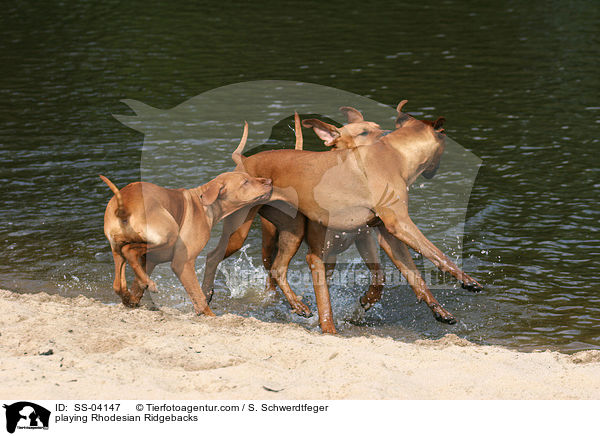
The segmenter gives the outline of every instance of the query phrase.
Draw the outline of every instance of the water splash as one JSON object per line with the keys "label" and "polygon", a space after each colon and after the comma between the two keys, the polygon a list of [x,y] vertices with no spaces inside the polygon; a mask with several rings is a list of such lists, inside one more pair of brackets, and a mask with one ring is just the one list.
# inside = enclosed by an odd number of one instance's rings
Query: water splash
{"label": "water splash", "polygon": [[223,274],[226,287],[230,290],[230,294],[231,298],[242,298],[255,293],[262,293],[267,275],[262,266],[255,266],[251,256],[246,252],[250,247],[249,243],[240,249],[239,254],[234,258],[223,261],[219,266],[217,271]]}

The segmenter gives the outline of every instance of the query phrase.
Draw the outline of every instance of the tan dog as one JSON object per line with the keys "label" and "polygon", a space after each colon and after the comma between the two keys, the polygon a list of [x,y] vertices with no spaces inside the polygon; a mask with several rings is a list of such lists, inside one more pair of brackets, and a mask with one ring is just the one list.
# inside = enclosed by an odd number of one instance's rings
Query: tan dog
{"label": "tan dog", "polygon": [[[262,257],[264,266],[268,273],[267,290],[274,293],[278,284],[295,313],[307,317],[312,315],[310,310],[292,290],[287,280],[287,271],[291,260],[297,251],[305,234],[306,219],[303,214],[294,212],[293,216],[289,215],[277,208],[267,205],[260,209],[262,228]],[[305,127],[312,127],[319,137],[324,140],[326,146],[336,149],[352,148],[373,143],[379,139],[384,133],[376,123],[365,121],[359,111],[350,107],[339,108],[347,117],[349,123],[339,128],[315,119],[304,120]],[[346,248],[355,241],[356,245],[372,273],[372,283],[363,299],[370,301],[374,298],[370,295],[381,295],[382,280],[377,245],[368,233],[370,228],[364,232],[358,233],[359,237],[351,240],[344,238]],[[226,253],[226,257],[240,249],[245,238],[241,229],[230,238]],[[303,139],[300,121],[297,113],[295,113],[296,150],[303,150]],[[233,154],[234,160],[240,160],[242,148],[238,148]],[[329,258],[329,270],[333,270],[335,263],[333,252]],[[314,235],[312,239],[319,240],[324,238],[324,236]],[[345,249],[338,246],[339,253]],[[249,227],[251,220],[244,224]],[[238,238],[237,233],[243,235]]]}
{"label": "tan dog", "polygon": [[[280,199],[291,204],[312,221],[324,226],[342,231],[356,231],[371,223],[381,221],[380,244],[411,285],[419,301],[425,301],[437,319],[453,323],[456,319],[437,302],[416,269],[406,245],[426,256],[441,270],[449,273],[463,282],[463,287],[473,291],[482,290],[481,285],[461,270],[420,232],[408,215],[408,187],[421,174],[430,178],[436,171],[445,147],[445,135],[440,125],[444,119],[423,123],[401,112],[404,101],[399,104],[396,130],[370,146],[331,151],[326,153],[292,150],[265,151],[246,158],[237,156],[238,168],[252,175],[272,178],[274,186],[273,201]],[[216,267],[228,250],[229,235],[234,235],[234,245],[246,239],[250,224],[259,207],[237,211],[224,221],[224,231],[218,247],[207,256],[204,281],[205,289],[212,290]],[[324,262],[316,256],[309,259],[314,276],[326,277]],[[317,305],[329,299],[325,287],[317,287]],[[319,319],[324,332],[333,325],[326,319]]]}
{"label": "tan dog", "polygon": [[[120,190],[104,176],[100,176],[115,194],[106,207],[104,222],[104,232],[110,243],[115,263],[115,277],[113,288],[126,306],[137,306],[146,289],[156,292],[156,286],[149,276],[157,264],[171,261],[172,268],[192,300],[196,313],[214,316],[199,285],[195,270],[195,260],[209,239],[212,226],[221,219],[247,205],[268,200],[272,192],[271,180],[263,178],[254,178],[243,172],[231,172],[221,174],[206,184],[193,189],[167,189],[147,182],[134,182]],[[135,273],[135,279],[131,292],[128,291],[125,275],[126,260]],[[247,123],[240,146],[246,143],[247,133]]]}
{"label": "tan dog", "polygon": [[[290,261],[297,252],[304,237],[309,245],[309,256],[316,255],[324,260],[328,278],[335,267],[337,255],[354,243],[371,273],[371,283],[368,290],[360,299],[362,305],[367,309],[380,299],[383,286],[383,273],[381,269],[377,244],[371,235],[375,231],[369,228],[361,229],[355,232],[339,232],[333,231],[310,221],[301,213],[291,217],[269,206],[260,209],[262,226],[263,262],[268,272],[267,289],[274,292],[278,284],[295,312],[304,316],[310,316],[310,310],[292,290],[287,280],[287,273]],[[371,144],[377,141],[384,133],[378,124],[366,121],[358,110],[350,107],[343,107],[339,109],[346,114],[349,123],[340,128],[316,119],[307,119],[302,122],[302,126],[312,128],[325,145],[334,149],[348,149]],[[319,318],[331,324],[324,330],[335,334],[330,303],[328,298],[318,302]],[[265,218],[262,214],[271,216],[276,215],[275,224]],[[296,150],[302,149],[302,139],[298,140],[297,132]],[[296,113],[296,131],[300,130],[299,121]],[[321,277],[313,286],[323,286]]]}
{"label": "tan dog", "polygon": [[[329,333],[335,333],[327,280],[335,267],[337,256],[354,244],[371,273],[371,283],[366,293],[360,297],[360,302],[364,309],[368,310],[381,298],[384,281],[384,276],[381,268],[378,247],[372,235],[381,236],[374,228],[366,226],[353,231],[342,232],[333,230],[305,218],[300,212],[296,217],[286,220],[278,219],[279,228],[271,224],[275,230],[265,231],[265,218],[261,217],[263,224],[263,260],[270,247],[274,268],[270,277],[283,289],[290,288],[285,275],[291,259],[299,249],[303,236],[309,246],[309,252],[306,259],[309,266],[324,262],[325,270],[325,278],[317,273],[313,275],[313,285],[315,289],[315,295],[320,297],[317,303],[322,330]],[[344,138],[344,134],[350,130],[351,125],[344,126],[345,131],[319,120],[305,120],[302,124],[306,127],[312,127],[317,135],[329,146],[339,149],[367,146],[380,138],[383,133],[376,124],[364,132],[354,129],[354,137]],[[362,113],[352,108],[341,108],[350,111],[349,121],[356,123],[363,121]],[[399,262],[384,240],[382,246],[395,264]],[[436,122],[416,120],[436,128],[440,128],[443,121],[440,117]],[[452,324],[456,323],[455,318],[444,318],[438,320]],[[366,131],[373,134],[373,140],[368,142]],[[408,120],[401,127],[408,127],[412,121]],[[299,225],[298,220],[304,220],[306,226]],[[410,257],[413,272],[417,270]],[[375,128],[379,129],[378,135],[374,135]],[[399,105],[400,110],[406,101]],[[286,296],[293,291],[288,289]]]}

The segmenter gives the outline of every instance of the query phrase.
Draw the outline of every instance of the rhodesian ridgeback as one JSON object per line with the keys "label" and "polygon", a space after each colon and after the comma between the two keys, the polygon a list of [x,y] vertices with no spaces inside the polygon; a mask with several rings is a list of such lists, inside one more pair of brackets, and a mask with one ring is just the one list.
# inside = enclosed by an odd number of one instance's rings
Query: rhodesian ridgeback
{"label": "rhodesian ridgeback", "polygon": [[[287,280],[287,272],[290,261],[297,251],[305,234],[306,219],[303,214],[294,212],[290,215],[273,206],[264,206],[260,211],[263,235],[262,254],[263,263],[268,273],[267,282],[267,290],[275,293],[277,285],[281,288],[293,311],[302,316],[311,316],[311,311],[292,290]],[[326,146],[335,149],[352,148],[373,143],[384,134],[379,125],[365,120],[359,111],[350,107],[339,108],[347,117],[349,123],[339,128],[315,119],[304,120],[304,125],[311,127],[324,142]],[[351,239],[345,237],[336,242],[346,241],[346,247],[356,241],[356,245],[372,272],[372,284],[364,298],[369,299],[371,294],[381,294],[382,277],[376,242],[368,235],[370,228]],[[229,240],[226,257],[232,254],[241,248],[245,236],[239,238],[234,234]],[[295,129],[296,139],[295,150],[303,150],[303,138],[299,116],[295,113]],[[239,160],[241,156],[241,148],[233,153],[234,160]],[[335,263],[333,251],[329,258],[331,272]],[[319,240],[319,236],[315,235],[309,239]],[[243,235],[243,229],[236,232]],[[337,245],[339,251],[345,249]],[[248,221],[245,225],[252,224]],[[270,220],[264,217],[269,216]]]}
{"label": "rhodesian ridgeback", "polygon": [[[106,208],[104,219],[104,232],[110,243],[115,265],[114,291],[121,297],[123,304],[132,307],[137,306],[146,289],[156,292],[156,285],[149,277],[157,264],[171,261],[172,268],[192,300],[196,313],[214,316],[200,287],[195,270],[195,260],[210,238],[211,229],[218,221],[245,206],[268,200],[272,192],[272,181],[267,178],[255,178],[244,172],[229,172],[221,174],[204,185],[191,189],[169,189],[145,182],[134,182],[120,190],[106,177],[100,176],[114,193]],[[126,261],[136,274],[131,293],[127,288],[125,272]],[[246,123],[240,148],[246,143],[248,127]]]}
{"label": "rhodesian ridgeback", "polygon": [[[368,290],[360,299],[362,305],[367,309],[380,298],[384,279],[381,268],[377,244],[371,235],[375,231],[369,228],[361,229],[355,232],[338,232],[328,229],[310,221],[301,213],[291,217],[270,206],[266,206],[258,212],[277,216],[277,226],[261,215],[263,243],[263,262],[268,272],[267,287],[268,291],[275,291],[278,284],[295,312],[304,316],[311,315],[310,310],[291,289],[287,279],[288,265],[299,248],[304,238],[309,245],[310,253],[321,257],[324,260],[328,278],[334,269],[337,255],[354,243],[371,273],[371,282]],[[347,149],[371,144],[377,141],[384,133],[376,123],[365,121],[362,114],[356,109],[342,106],[341,111],[347,115],[348,124],[340,128],[316,119],[307,119],[302,122],[302,126],[312,128],[325,145],[334,149]],[[297,135],[300,130],[299,120],[296,113],[296,150],[302,149],[302,135]],[[331,312],[330,304],[318,306],[319,314]]]}
{"label": "rhodesian ridgeback", "polygon": [[[317,296],[321,296],[318,302],[319,318],[332,319],[332,312],[329,296],[327,280],[335,267],[336,257],[354,243],[371,273],[371,282],[367,292],[359,298],[361,304],[366,311],[381,298],[384,281],[384,277],[375,240],[371,235],[376,234],[381,239],[381,233],[368,226],[352,231],[336,231],[304,218],[300,212],[295,219],[281,217],[277,220],[279,228],[261,216],[263,223],[263,261],[269,257],[269,250],[274,257],[272,261],[273,269],[268,279],[277,283],[283,289],[287,289],[286,296],[292,293],[285,276],[290,260],[296,253],[304,236],[309,246],[307,261],[311,266],[317,263],[325,263],[325,278],[317,272],[313,276],[313,285]],[[304,120],[303,125],[314,129],[315,133],[329,146],[337,149],[350,148],[367,145],[377,140],[383,133],[376,124],[362,132],[354,130],[354,136],[341,141],[343,134],[337,127],[318,120]],[[381,241],[384,249],[395,264],[410,262],[411,274],[418,272],[411,259],[398,259],[385,241]],[[354,108],[343,108],[348,115],[348,121],[357,123],[364,121],[361,113]],[[444,120],[440,118],[434,122],[425,120],[415,120],[439,129]],[[374,138],[370,142],[360,140],[370,131]],[[332,322],[323,328],[331,333],[335,332],[335,327]],[[456,322],[452,317],[439,320],[452,324]],[[409,126],[411,120],[407,120],[400,128]],[[303,218],[305,222],[304,228],[297,222]],[[317,287],[322,287],[321,292],[317,291]],[[297,144],[296,149],[302,149]],[[268,223],[272,228],[268,229]]]}
{"label": "rhodesian ridgeback", "polygon": [[[381,220],[379,243],[385,251],[392,254],[392,261],[407,278],[419,301],[425,301],[438,321],[452,322],[456,319],[437,302],[414,266],[407,245],[430,260],[441,270],[449,273],[462,282],[464,288],[474,291],[482,290],[481,284],[465,273],[425,237],[411,220],[408,213],[408,187],[421,174],[427,177],[435,174],[445,147],[445,134],[441,126],[442,118],[425,124],[402,112],[404,101],[399,104],[395,130],[368,147],[336,150],[326,153],[295,150],[277,150],[261,152],[249,157],[238,156],[236,170],[247,171],[250,175],[272,178],[274,186],[273,201],[282,200],[296,208],[309,219],[318,224],[341,231],[356,231],[375,221]],[[204,281],[204,288],[211,293],[216,267],[226,253],[230,234],[243,241],[247,235],[251,222],[260,207],[242,209],[224,220],[224,233],[219,245],[207,258]],[[324,262],[315,256],[308,260],[314,275],[326,276]],[[320,326],[324,332],[332,332],[333,323],[330,314],[320,314]],[[328,298],[323,287],[318,287],[317,302]]]}

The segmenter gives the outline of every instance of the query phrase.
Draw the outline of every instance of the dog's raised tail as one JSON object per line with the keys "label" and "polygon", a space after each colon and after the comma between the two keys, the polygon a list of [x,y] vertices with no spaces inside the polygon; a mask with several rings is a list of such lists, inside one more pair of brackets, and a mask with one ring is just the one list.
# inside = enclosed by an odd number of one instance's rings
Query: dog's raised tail
{"label": "dog's raised tail", "polygon": [[302,127],[299,115],[298,114],[295,110],[294,115],[295,128],[294,128],[296,140],[295,145],[295,149],[298,150],[303,150],[303,142]]}
{"label": "dog's raised tail", "polygon": [[248,124],[245,120],[244,124],[244,128],[242,138],[238,146],[232,154],[232,158],[236,165],[242,165],[244,156],[242,154],[244,148],[247,140],[248,134]]}
{"label": "dog's raised tail", "polygon": [[127,218],[128,213],[124,205],[122,197],[120,192],[118,188],[106,177],[102,175],[98,175],[108,186],[114,194],[117,201],[117,208],[114,214],[119,218],[123,220]]}

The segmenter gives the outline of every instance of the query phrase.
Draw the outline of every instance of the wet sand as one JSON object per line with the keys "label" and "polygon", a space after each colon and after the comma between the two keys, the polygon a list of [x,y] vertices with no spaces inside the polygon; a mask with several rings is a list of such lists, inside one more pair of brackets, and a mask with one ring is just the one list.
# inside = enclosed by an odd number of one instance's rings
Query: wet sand
{"label": "wet sand", "polygon": [[584,351],[569,355],[553,352],[524,353],[493,346],[478,346],[450,334],[437,341],[425,340],[405,343],[382,337],[345,337],[322,335],[293,324],[268,323],[235,315],[226,315],[214,318],[199,317],[168,308],[153,311],[143,308],[129,309],[119,305],[107,305],[86,297],[69,298],[41,293],[26,295],[0,290],[0,398],[55,399],[414,399],[600,399],[600,351]]}

